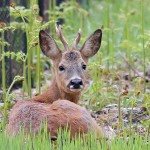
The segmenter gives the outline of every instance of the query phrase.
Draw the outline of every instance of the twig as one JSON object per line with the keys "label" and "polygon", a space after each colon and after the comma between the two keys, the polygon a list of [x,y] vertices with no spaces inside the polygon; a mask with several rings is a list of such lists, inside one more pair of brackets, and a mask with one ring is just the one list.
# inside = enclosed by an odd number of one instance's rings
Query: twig
{"label": "twig", "polygon": [[135,70],[131,64],[129,62],[125,56],[123,56],[120,52],[119,54],[123,59],[128,66],[132,69],[132,71],[140,77],[144,79],[144,77],[143,76],[139,74],[139,72]]}

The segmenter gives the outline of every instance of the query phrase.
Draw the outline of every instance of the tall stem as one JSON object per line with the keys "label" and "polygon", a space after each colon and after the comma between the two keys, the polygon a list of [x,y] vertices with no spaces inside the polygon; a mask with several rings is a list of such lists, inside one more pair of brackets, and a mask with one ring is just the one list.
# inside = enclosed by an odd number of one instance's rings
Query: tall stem
{"label": "tall stem", "polygon": [[[31,52],[29,48],[29,43],[30,39],[29,41],[29,35],[28,28],[26,24],[25,20],[21,13],[19,12],[20,15],[23,22],[25,26],[26,35],[27,41],[27,54],[28,68],[28,94],[30,97],[31,98],[32,97],[31,86]],[[30,22],[31,20],[31,14],[30,16]],[[25,69],[24,72],[22,73],[25,73]]]}
{"label": "tall stem", "polygon": [[2,58],[3,56],[2,61],[2,81],[3,95],[3,99],[5,103],[6,97],[6,76],[5,63],[5,59],[4,52],[5,54],[4,47],[4,31],[2,31],[2,39],[1,37],[2,41]]}
{"label": "tall stem", "polygon": [[109,31],[110,27],[110,15],[109,4],[109,0],[107,0],[107,13],[106,11],[107,17],[107,58],[108,56],[107,63],[107,69],[109,72],[109,60],[110,46],[110,42],[109,41],[110,35]]}
{"label": "tall stem", "polygon": [[28,55],[27,54],[28,58],[27,56],[28,68],[28,94],[30,97],[31,98],[32,97],[31,86],[31,49],[30,51],[28,44],[29,46],[29,40],[28,33],[26,33],[27,41]]}
{"label": "tall stem", "polygon": [[[129,5],[129,3],[128,0],[127,0],[127,2],[126,2],[126,18],[125,18],[125,39],[128,44],[128,41],[130,41],[130,39],[129,39],[129,15],[128,15],[128,5]],[[126,49],[127,49],[127,58],[128,58],[130,64],[131,63],[131,56],[130,56],[131,54],[130,54],[130,45],[126,44],[127,46],[126,46]],[[130,67],[128,67],[128,71],[129,71],[129,79],[131,77],[131,70],[130,70]],[[130,80],[130,79],[129,80]]]}
{"label": "tall stem", "polygon": [[143,59],[144,67],[143,65],[144,79],[144,94],[146,89],[146,84],[145,80],[146,76],[145,77],[146,71],[146,66],[145,62],[146,56],[144,44],[145,43],[144,36],[144,4],[143,0],[141,0],[141,15],[142,13],[141,17],[141,21],[142,25],[141,23],[142,29],[142,45],[143,55]]}
{"label": "tall stem", "polygon": [[24,76],[23,85],[23,100],[24,98],[24,92],[27,91],[27,87],[26,74],[26,61],[23,61],[23,78]]}
{"label": "tall stem", "polygon": [[40,94],[40,50],[39,43],[38,43],[37,56],[37,82],[36,87],[38,88],[36,88],[38,93]]}

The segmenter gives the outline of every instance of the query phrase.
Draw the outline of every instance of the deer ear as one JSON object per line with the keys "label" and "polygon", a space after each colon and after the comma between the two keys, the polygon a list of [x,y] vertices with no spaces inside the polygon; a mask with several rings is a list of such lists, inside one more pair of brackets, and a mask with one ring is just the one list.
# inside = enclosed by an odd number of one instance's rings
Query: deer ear
{"label": "deer ear", "polygon": [[54,39],[50,36],[43,30],[42,29],[39,33],[39,41],[42,52],[48,57],[53,60],[57,58],[61,55],[61,51],[57,45]]}
{"label": "deer ear", "polygon": [[83,58],[87,59],[95,55],[98,51],[100,47],[101,43],[102,36],[102,32],[101,29],[97,29],[91,36],[87,38],[87,39],[80,50],[81,54],[82,54]]}

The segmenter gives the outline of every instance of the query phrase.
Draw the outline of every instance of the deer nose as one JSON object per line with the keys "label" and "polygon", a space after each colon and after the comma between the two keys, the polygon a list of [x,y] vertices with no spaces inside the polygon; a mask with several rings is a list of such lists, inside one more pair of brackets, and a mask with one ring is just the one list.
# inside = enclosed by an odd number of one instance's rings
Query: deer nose
{"label": "deer nose", "polygon": [[70,87],[71,85],[74,89],[78,89],[82,87],[81,86],[83,85],[83,83],[81,79],[72,79],[70,82]]}

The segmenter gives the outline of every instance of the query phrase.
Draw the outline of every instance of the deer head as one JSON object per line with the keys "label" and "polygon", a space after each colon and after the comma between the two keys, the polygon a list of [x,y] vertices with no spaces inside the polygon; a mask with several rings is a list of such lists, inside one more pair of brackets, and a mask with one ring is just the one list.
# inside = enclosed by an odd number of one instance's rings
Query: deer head
{"label": "deer head", "polygon": [[90,36],[87,39],[81,48],[77,48],[77,46],[80,40],[81,35],[81,31],[80,29],[78,33],[72,48],[69,48],[69,46],[64,37],[61,28],[61,26],[56,26],[56,31],[58,36],[63,44],[65,49],[64,51],[60,50],[60,49],[53,38],[46,33],[45,31],[41,30],[39,34],[39,40],[41,49],[44,54],[52,60],[55,70],[55,76],[58,87],[63,91],[67,93],[72,93],[81,92],[81,90],[85,87],[86,81],[86,65],[87,63],[89,58],[93,56],[97,53],[99,49],[101,44],[102,32],[99,28]]}

